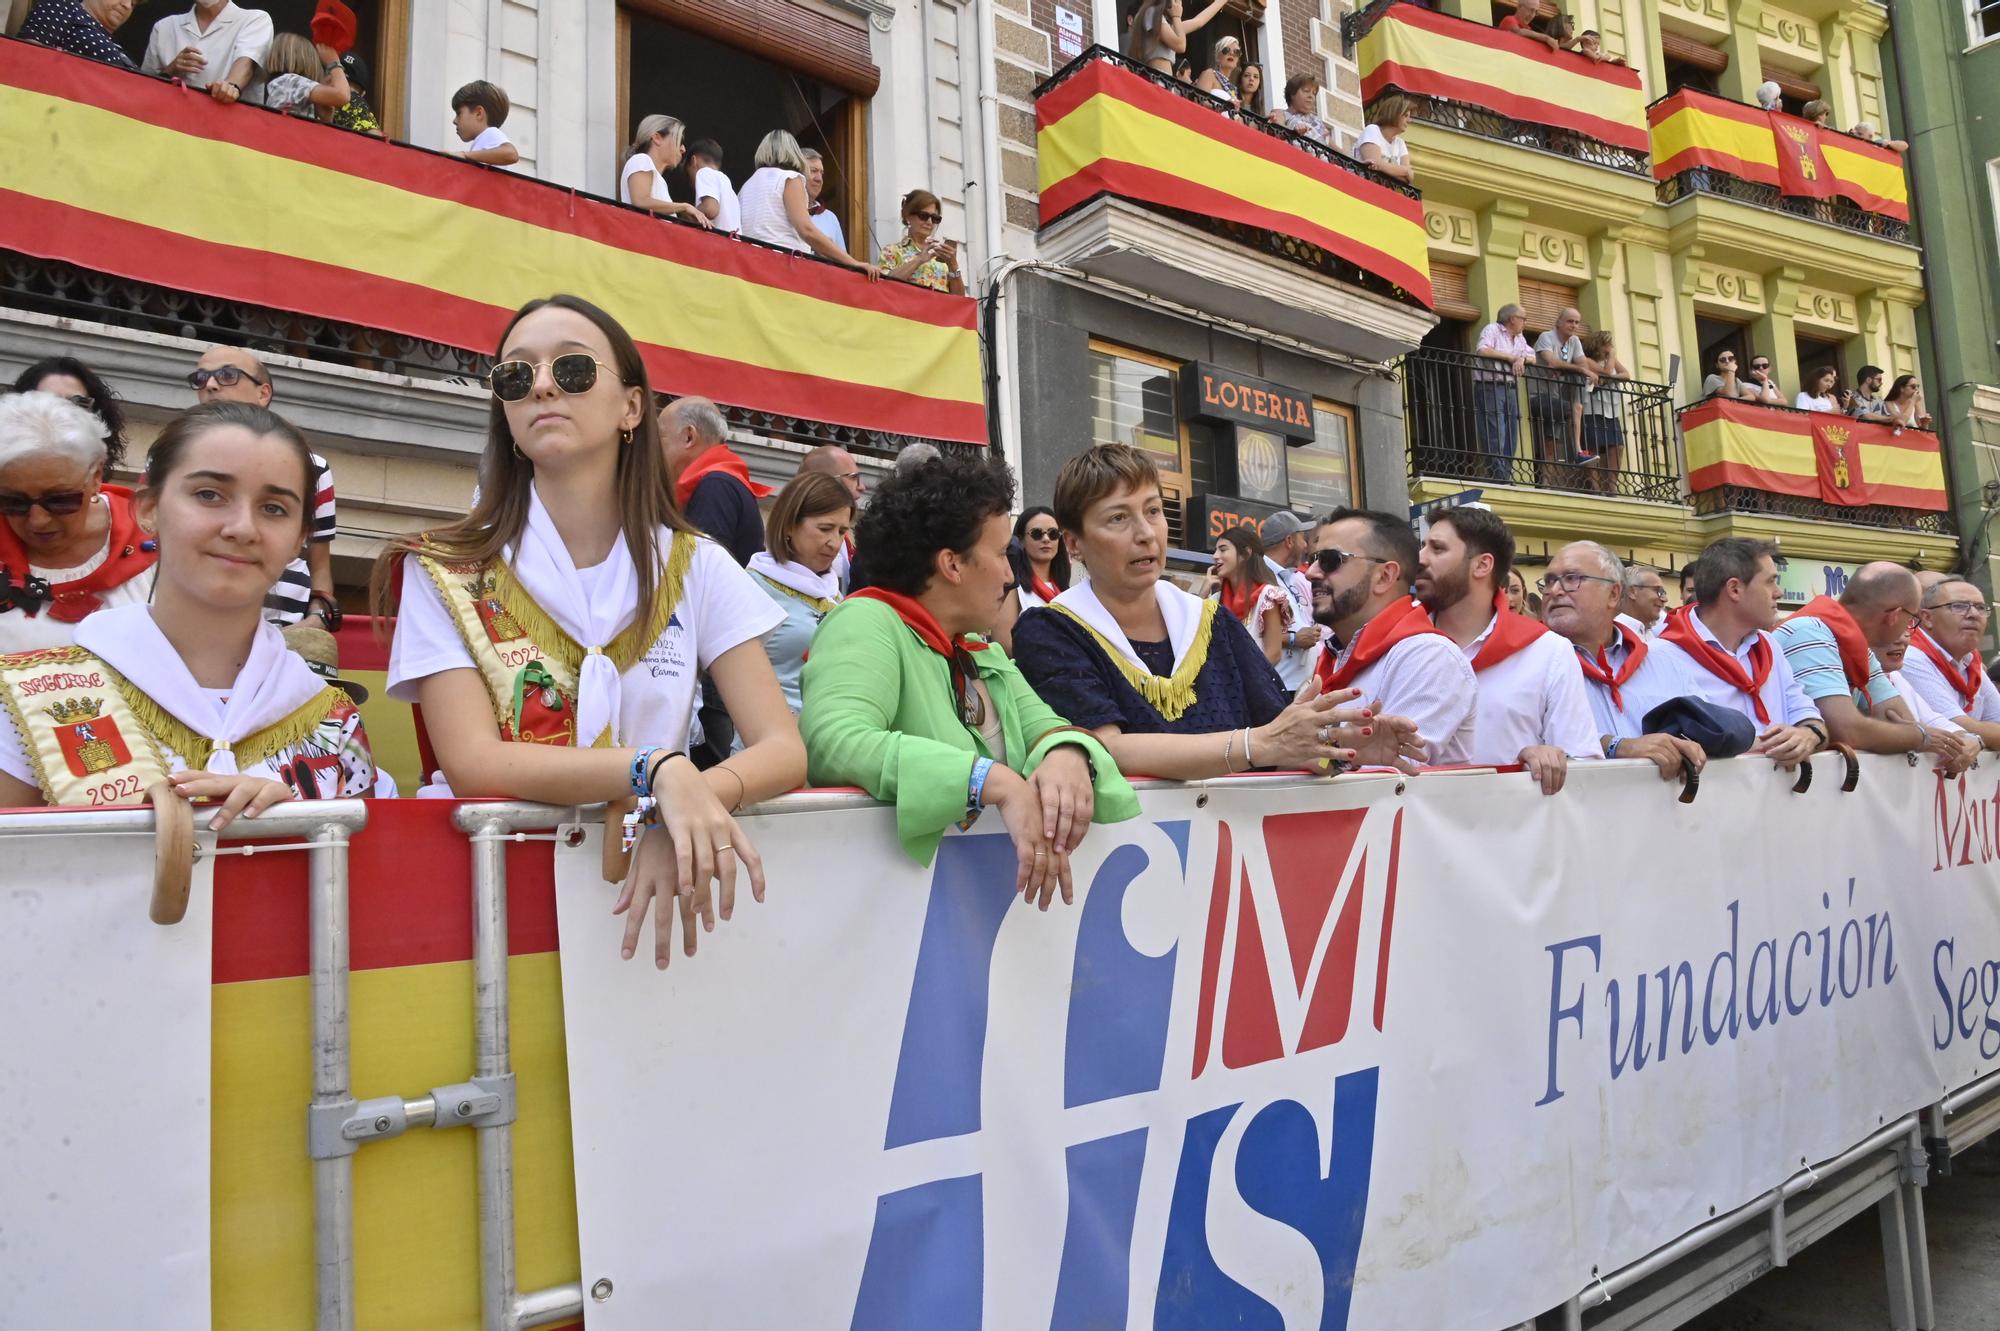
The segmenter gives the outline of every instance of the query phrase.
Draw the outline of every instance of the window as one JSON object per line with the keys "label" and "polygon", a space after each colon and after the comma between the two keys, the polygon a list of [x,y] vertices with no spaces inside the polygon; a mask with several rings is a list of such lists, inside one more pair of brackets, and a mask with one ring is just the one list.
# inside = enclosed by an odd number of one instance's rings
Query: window
{"label": "window", "polygon": [[[1241,44],[1243,64],[1266,64],[1266,56],[1262,49],[1264,7],[1260,4],[1254,7],[1245,0],[1228,0],[1223,8],[1202,28],[1189,36],[1187,53],[1194,77],[1214,65],[1214,45],[1225,36],[1235,36]],[[1196,12],[1195,7],[1183,4],[1184,15]],[[1199,7],[1206,8],[1206,0]],[[1267,85],[1269,71],[1266,67]]]}
{"label": "window", "polygon": [[[866,21],[855,15],[852,22],[795,0],[636,0],[620,9],[620,157],[636,124],[648,114],[667,113],[687,123],[686,142],[713,138],[723,151],[723,170],[738,187],[752,174],[758,144],[771,129],[787,129],[804,148],[821,152],[826,178],[820,201],[840,220],[850,253],[870,258],[898,237],[872,235],[867,195],[866,118],[868,103],[879,83],[879,72],[869,60]],[[692,177],[685,163],[667,179],[675,199],[693,199]]]}
{"label": "window", "polygon": [[[1188,433],[1177,413],[1177,362],[1092,339],[1089,349],[1092,405],[1092,444],[1126,444],[1147,453],[1161,473],[1171,540],[1177,547],[1183,541],[1182,502],[1192,490],[1194,480],[1189,463]],[[1213,487],[1213,448],[1203,447],[1204,487]]]}
{"label": "window", "polygon": [[[410,0],[345,0],[356,15],[358,35],[354,49],[369,66],[376,86],[366,89],[368,101],[389,138],[406,136],[404,71],[408,58]],[[189,12],[190,0],[140,0],[115,37],[136,63],[142,62],[153,27],[160,19]],[[269,12],[275,31],[309,34],[316,0],[258,0],[253,7]],[[448,115],[448,107],[437,112]]]}
{"label": "window", "polygon": [[1697,314],[1696,333],[1699,342],[1697,384],[1713,371],[1717,356],[1726,351],[1735,355],[1739,373],[1746,373],[1750,369],[1752,348],[1749,343],[1748,329],[1744,324]]}
{"label": "window", "polygon": [[1289,449],[1289,501],[1293,508],[1321,516],[1337,507],[1352,506],[1359,488],[1354,409],[1315,398],[1313,405],[1315,439],[1308,445]]}
{"label": "window", "polygon": [[1799,333],[1795,338],[1801,384],[1815,370],[1830,366],[1836,371],[1837,379],[1835,388],[1850,387],[1842,344],[1837,341],[1826,340]]}
{"label": "window", "polygon": [[[1462,323],[1481,322],[1482,311],[1472,302],[1469,290],[1469,272],[1466,266],[1433,260],[1430,266],[1433,288],[1433,309],[1445,322]],[[1466,344],[1460,340],[1437,344],[1461,348]],[[1428,335],[1424,342],[1431,343]]]}
{"label": "window", "polygon": [[1968,0],[1969,8],[1968,15],[1969,45],[1975,45],[2000,35],[2000,0]]}
{"label": "window", "polygon": [[1525,334],[1531,342],[1543,332],[1554,327],[1562,310],[1579,305],[1577,289],[1560,283],[1523,277],[1519,281],[1520,301],[1527,318]]}
{"label": "window", "polygon": [[1672,31],[1661,31],[1661,46],[1668,93],[1688,89],[1716,95],[1719,87],[1719,75],[1728,68],[1729,56],[1725,51]]}

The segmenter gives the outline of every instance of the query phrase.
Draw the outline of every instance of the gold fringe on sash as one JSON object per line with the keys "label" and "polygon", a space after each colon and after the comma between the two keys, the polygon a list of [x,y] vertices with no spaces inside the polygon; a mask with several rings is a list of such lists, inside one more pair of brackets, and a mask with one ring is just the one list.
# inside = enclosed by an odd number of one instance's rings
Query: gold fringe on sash
{"label": "gold fringe on sash", "polygon": [[830,613],[838,604],[836,600],[811,595],[785,585],[758,573],[754,575],[767,586],[788,597],[806,605],[822,616]]}
{"label": "gold fringe on sash", "polygon": [[[228,746],[242,771],[302,742],[325,722],[334,709],[348,701],[347,693],[330,685],[288,716]],[[153,699],[111,671],[129,708],[146,733],[179,757],[193,770],[204,770],[216,746],[156,703]]]}
{"label": "gold fringe on sash", "polygon": [[[637,663],[665,630],[682,596],[698,539],[676,532],[662,581],[656,592],[652,616],[644,626],[637,619],[602,649],[621,675]],[[588,652],[560,628],[502,561],[494,566],[495,592],[532,642],[546,654],[564,665],[571,674],[578,673]]]}
{"label": "gold fringe on sash", "polygon": [[1122,650],[1068,607],[1057,604],[1049,607],[1085,629],[1111,663],[1144,699],[1169,722],[1178,720],[1196,701],[1195,680],[1205,663],[1211,642],[1213,622],[1219,603],[1213,599],[1205,601],[1193,639],[1171,678],[1162,678],[1127,659]]}

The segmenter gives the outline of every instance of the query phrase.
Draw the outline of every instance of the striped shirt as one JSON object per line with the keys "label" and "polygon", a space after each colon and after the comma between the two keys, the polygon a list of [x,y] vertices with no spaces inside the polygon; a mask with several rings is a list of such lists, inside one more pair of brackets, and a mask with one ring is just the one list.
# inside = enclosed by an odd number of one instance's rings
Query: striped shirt
{"label": "striped shirt", "polygon": [[1866,691],[1851,689],[1831,626],[1816,617],[1794,616],[1779,626],[1772,635],[1784,652],[1801,688],[1814,703],[1827,696],[1847,696],[1866,714],[1877,714],[1882,706],[1898,698],[1897,686],[1886,676],[1872,650],[1868,660],[1869,674]]}
{"label": "striped shirt", "polygon": [[[311,594],[311,578],[307,560],[301,556],[290,563],[267,594],[264,607],[266,620],[282,627],[301,621],[306,614]],[[330,543],[336,535],[335,494],[334,483],[329,466],[321,456],[313,454],[311,459],[316,469],[317,482],[310,536],[310,543]]]}

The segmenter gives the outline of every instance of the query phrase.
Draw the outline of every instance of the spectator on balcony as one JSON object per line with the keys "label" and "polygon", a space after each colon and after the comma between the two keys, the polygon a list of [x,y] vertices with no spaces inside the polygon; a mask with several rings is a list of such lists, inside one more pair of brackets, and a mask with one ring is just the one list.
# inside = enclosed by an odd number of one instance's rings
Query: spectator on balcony
{"label": "spectator on balcony", "polygon": [[1832,129],[1831,122],[1832,108],[1830,102],[1822,99],[1815,99],[1804,104],[1801,115],[1817,127],[1824,129]]}
{"label": "spectator on balcony", "polygon": [[[266,619],[283,627],[310,618],[326,629],[337,629],[341,620],[331,565],[331,546],[337,535],[336,494],[331,470],[325,459],[315,452],[309,455],[316,471],[309,536],[303,556],[292,559],[265,600]],[[187,379],[199,402],[234,401],[269,408],[275,396],[274,380],[261,360],[245,348],[217,345],[205,352]]]}
{"label": "spectator on balcony", "polygon": [[1184,17],[1182,0],[1147,0],[1134,11],[1128,38],[1127,53],[1133,59],[1162,73],[1178,74],[1178,65],[1186,56],[1188,35],[1206,26],[1225,5],[1228,0],[1213,0],[1193,18]]}
{"label": "spectator on balcony", "polygon": [[1745,381],[1756,389],[1755,395],[1743,393],[1745,400],[1753,400],[1765,405],[1783,405],[1783,394],[1776,382],[1774,369],[1769,357],[1753,351],[1750,355],[1749,369]]}
{"label": "spectator on balcony", "polygon": [[715,229],[728,234],[736,234],[741,228],[739,199],[728,175],[722,170],[723,149],[714,139],[704,139],[694,143],[688,150],[688,159],[694,178],[695,206]]}
{"label": "spectator on balcony", "polygon": [[1852,396],[1838,386],[1838,371],[1832,366],[1822,366],[1808,373],[1805,377],[1803,386],[1796,397],[1794,405],[1797,409],[1839,413],[1843,411],[1843,404]]}
{"label": "spectator on balcony", "polygon": [[1897,377],[1883,401],[1892,419],[1900,426],[1928,430],[1932,427],[1933,417],[1925,408],[1922,386],[1915,375],[1905,374]]}
{"label": "spectator on balcony", "polygon": [[[65,395],[35,389],[0,397],[0,557],[0,654],[69,644],[81,619],[105,607],[146,602],[151,588],[157,545],[137,526],[129,490],[105,483],[108,431],[101,417]],[[43,377],[60,385],[63,374]]]}
{"label": "spectator on balcony", "polygon": [[1208,583],[1224,608],[1247,628],[1271,665],[1276,668],[1292,630],[1290,598],[1265,560],[1262,542],[1255,528],[1244,523],[1226,530],[1217,538]]}
{"label": "spectator on balcony", "polygon": [[1861,420],[1889,420],[1895,415],[1880,396],[1885,377],[1885,370],[1873,365],[1863,367],[1857,376],[1856,387],[1849,403],[1848,413]]}
{"label": "spectator on balcony", "polygon": [[1622,420],[1623,389],[1606,385],[1631,380],[1631,371],[1616,355],[1614,336],[1610,329],[1598,329],[1583,339],[1583,352],[1589,363],[1595,367],[1598,376],[1584,398],[1582,425],[1582,453],[1595,455],[1600,490],[1609,494],[1615,485],[1617,472],[1622,469],[1622,456],[1625,439]]}
{"label": "spectator on balcony", "polygon": [[1522,764],[1548,795],[1563,787],[1570,759],[1597,759],[1603,752],[1575,654],[1568,642],[1535,620],[1510,610],[1505,590],[1515,551],[1515,540],[1505,522],[1487,508],[1458,507],[1433,514],[1421,546],[1414,593],[1437,627],[1459,646],[1474,672],[1478,695],[1472,744],[1467,760],[1476,764]]}
{"label": "spectator on balcony", "polygon": [[1596,30],[1586,30],[1578,36],[1576,47],[1577,52],[1593,63],[1606,63],[1622,66],[1626,63],[1621,57],[1608,55],[1603,48],[1601,35]]}
{"label": "spectator on balcony", "polygon": [[753,554],[764,548],[764,525],[758,502],[773,493],[771,487],[751,480],[746,462],[726,443],[727,425],[719,409],[709,399],[689,396],[676,399],[659,412],[658,425],[667,478],[674,487],[678,508],[695,528],[718,543],[740,565],[746,565]]}
{"label": "spectator on balcony", "polygon": [[15,392],[43,392],[62,397],[96,415],[105,427],[106,472],[114,472],[123,466],[126,446],[126,421],[116,393],[86,364],[70,356],[56,356],[35,362],[22,371],[12,385]]}
{"label": "spectator on balcony", "polygon": [[1329,148],[1334,145],[1330,125],[1317,113],[1320,82],[1309,73],[1290,76],[1285,85],[1285,105],[1272,113],[1272,119],[1293,132]]}
{"label": "spectator on balcony", "polygon": [[127,54],[111,37],[129,17],[135,0],[36,0],[18,34],[21,39],[128,69],[136,67]]}
{"label": "spectator on balcony", "polygon": [[821,199],[825,182],[825,168],[822,156],[816,149],[802,149],[802,156],[806,163],[806,180],[808,199],[808,213],[811,220],[842,252],[846,252],[847,244],[840,219]]}
{"label": "spectator on balcony", "polygon": [[1585,390],[1597,388],[1599,373],[1584,351],[1580,333],[1584,325],[1579,311],[1572,307],[1560,311],[1555,327],[1545,330],[1533,344],[1538,372],[1529,376],[1531,418],[1539,460],[1589,462],[1595,455],[1583,446],[1582,436]]}
{"label": "spectator on balcony", "polygon": [[501,127],[509,115],[511,104],[504,90],[489,81],[477,80],[460,87],[453,95],[451,105],[454,115],[454,128],[460,140],[469,146],[457,155],[467,161],[509,168],[518,163],[521,154]]}
{"label": "spectator on balcony", "polygon": [[1887,148],[1900,154],[1908,151],[1909,145],[1907,141],[1889,138],[1882,134],[1876,124],[1870,121],[1863,121],[1856,124],[1850,133],[1854,136],[1878,146]]}
{"label": "spectator on balcony", "polygon": [[242,100],[261,105],[264,88],[263,66],[268,56],[274,30],[270,16],[262,10],[241,8],[231,0],[195,0],[190,11],[161,18],[152,29],[141,68],[144,72],[174,77],[191,87],[207,90],[216,101],[226,104]]}
{"label": "spectator on balcony", "polygon": [[1980,650],[1992,609],[1977,585],[1956,577],[1937,578],[1922,593],[1922,605],[1902,672],[1905,681],[1929,705],[1981,740],[1986,750],[2000,750],[2000,691],[1982,668]]}
{"label": "spectator on balcony", "polygon": [[1766,401],[1767,385],[1760,385],[1739,376],[1739,362],[1735,352],[1724,348],[1716,354],[1713,370],[1703,381],[1703,397],[1721,396],[1733,400]]}
{"label": "spectator on balcony", "polygon": [[1783,88],[1776,81],[1765,81],[1757,86],[1754,93],[1758,106],[1765,111],[1777,111],[1782,109]]}
{"label": "spectator on balcony", "polygon": [[1269,101],[1265,88],[1265,73],[1262,65],[1257,63],[1246,63],[1243,67],[1239,80],[1237,103],[1239,111],[1244,115],[1258,119],[1267,119],[1270,108],[1265,104]]}
{"label": "spectator on balcony", "polygon": [[1518,0],[1514,13],[1501,18],[1496,26],[1499,30],[1512,32],[1545,45],[1552,51],[1561,48],[1558,40],[1541,26],[1540,13],[1540,0]]}
{"label": "spectator on balcony", "polygon": [[1379,98],[1371,110],[1368,123],[1354,145],[1353,156],[1379,171],[1405,183],[1412,183],[1414,177],[1406,135],[1413,115],[1414,103],[1398,93]]}
{"label": "spectator on balcony", "polygon": [[880,251],[879,267],[883,275],[961,296],[965,294],[957,243],[937,236],[936,232],[943,219],[940,200],[928,190],[914,189],[901,199],[901,213],[905,228],[902,238]]}
{"label": "spectator on balcony", "polygon": [[746,567],[752,578],[785,616],[763,642],[792,715],[800,712],[800,675],[816,628],[844,596],[834,562],[842,553],[855,518],[854,495],[826,473],[802,471],[777,494],[765,523],[766,549],[753,553]]}
{"label": "spectator on balcony", "polygon": [[334,110],[332,123],[337,127],[377,137],[385,137],[382,128],[369,100],[372,84],[372,71],[367,61],[358,52],[348,51],[340,56],[340,63],[350,90],[350,101],[344,106]]}
{"label": "spectator on balcony", "polygon": [[1180,82],[1192,87],[1194,83],[1194,74],[1190,58],[1185,55],[1180,55],[1175,61],[1172,73],[1174,78]]}
{"label": "spectator on balcony", "polygon": [[265,104],[269,109],[308,119],[329,119],[335,110],[348,104],[352,94],[337,56],[300,34],[287,32],[274,37],[268,59]]}
{"label": "spectator on balcony", "polygon": [[1640,564],[1632,564],[1624,568],[1622,596],[1618,619],[1646,639],[1655,638],[1664,628],[1667,612],[1667,590],[1659,571]]}
{"label": "spectator on balcony", "polygon": [[1527,314],[1519,304],[1509,303],[1500,308],[1494,321],[1482,330],[1476,348],[1477,357],[1502,363],[1508,368],[1487,367],[1473,372],[1480,449],[1488,455],[1489,473],[1494,480],[1506,481],[1512,477],[1512,460],[1518,453],[1520,410],[1517,384],[1535,351],[1522,335]]}
{"label": "spectator on balcony", "polygon": [[628,157],[620,171],[621,189],[625,202],[663,216],[690,223],[707,230],[713,225],[708,213],[692,204],[673,200],[665,176],[683,161],[685,125],[675,117],[656,113],[643,118],[636,127]]}
{"label": "spectator on balcony", "polygon": [[738,193],[743,237],[801,253],[812,253],[835,263],[868,274],[871,279],[879,275],[877,268],[849,255],[811,220],[805,180],[806,163],[796,139],[786,130],[772,130],[760,143],[754,158],[755,170]]}
{"label": "spectator on balcony", "polygon": [[1233,36],[1224,36],[1215,43],[1213,49],[1214,65],[1203,71],[1196,80],[1196,86],[1233,109],[1239,104],[1239,91],[1236,81],[1242,62],[1242,48],[1240,40]]}

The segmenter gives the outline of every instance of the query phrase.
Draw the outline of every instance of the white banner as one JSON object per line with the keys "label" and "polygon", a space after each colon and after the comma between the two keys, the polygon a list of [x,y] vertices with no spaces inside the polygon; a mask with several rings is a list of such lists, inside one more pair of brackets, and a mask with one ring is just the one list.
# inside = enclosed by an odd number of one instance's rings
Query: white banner
{"label": "white banner", "polygon": [[203,1331],[210,1326],[210,1200],[211,861],[198,860],[187,916],[170,928],[150,922],[153,837],[75,834],[5,837],[5,865],[0,872],[0,1232],[0,1324],[24,1327],[143,1327],[165,1331]]}
{"label": "white banner", "polygon": [[1590,764],[1548,799],[1523,774],[1357,776],[1330,783],[1255,779],[1145,792],[1141,820],[1091,831],[1077,860],[1078,904],[1041,914],[1012,899],[1012,848],[995,825],[948,837],[928,870],[900,854],[888,810],[787,813],[753,821],[771,888],[664,973],[621,960],[595,843],[556,853],[583,1281],[613,1291],[586,1309],[592,1331],[675,1323],[864,1331],[1409,1326],[1495,1331],[1550,1308],[1610,1272],[2000,1064],[2000,789],[1990,765],[1960,784],[1889,759],[1868,761],[1859,791],[1843,795],[1831,759],[1805,796],[1765,762],[1716,763],[1690,807],[1645,764]]}

